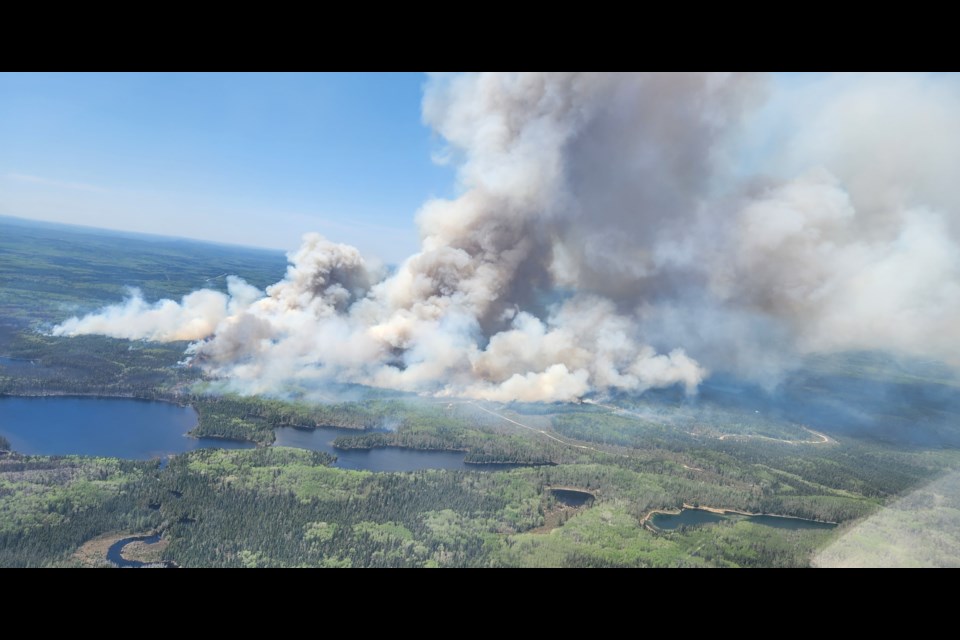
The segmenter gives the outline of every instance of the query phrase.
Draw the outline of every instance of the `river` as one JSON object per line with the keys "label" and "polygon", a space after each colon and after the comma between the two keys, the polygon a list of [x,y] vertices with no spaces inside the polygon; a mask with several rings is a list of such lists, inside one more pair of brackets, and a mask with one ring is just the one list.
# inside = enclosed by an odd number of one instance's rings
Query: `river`
{"label": "river", "polygon": [[124,549],[128,544],[139,541],[148,545],[152,545],[158,543],[161,537],[159,534],[148,536],[134,536],[121,539],[110,546],[107,552],[106,558],[120,568],[141,568],[149,565],[151,566],[169,568],[173,564],[165,561],[160,561],[152,563],[147,563],[134,560],[129,560],[123,557],[122,553]]}

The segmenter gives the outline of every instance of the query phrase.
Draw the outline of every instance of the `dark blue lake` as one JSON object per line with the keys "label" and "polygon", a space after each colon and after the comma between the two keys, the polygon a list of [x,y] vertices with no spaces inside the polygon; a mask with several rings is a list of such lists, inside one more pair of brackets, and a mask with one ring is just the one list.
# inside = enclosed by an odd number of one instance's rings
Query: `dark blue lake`
{"label": "dark blue lake", "polygon": [[9,440],[13,449],[21,453],[35,455],[82,455],[115,457],[131,459],[149,459],[206,447],[229,448],[252,448],[254,444],[207,438],[195,439],[184,435],[197,425],[197,413],[191,408],[168,403],[128,399],[65,397],[0,397],[0,434]]}
{"label": "dark blue lake", "polygon": [[673,531],[683,526],[688,527],[712,524],[731,519],[745,519],[753,523],[759,524],[776,528],[792,530],[833,529],[836,524],[796,518],[767,515],[748,516],[737,514],[720,514],[698,509],[684,508],[677,514],[656,513],[652,516],[650,522],[657,529],[665,531]]}
{"label": "dark blue lake", "polygon": [[[191,438],[184,435],[197,425],[197,413],[191,408],[168,403],[128,399],[81,397],[0,397],[0,434],[10,441],[13,450],[29,455],[83,455],[140,459],[163,457],[200,448],[253,448],[255,444],[212,438]],[[485,471],[514,468],[519,465],[466,464],[464,452],[430,451],[396,448],[384,448],[369,450],[341,450],[332,448],[335,437],[358,434],[356,430],[327,427],[313,429],[277,428],[275,445],[322,451],[338,456],[336,466],[347,469],[387,472],[438,469]]]}
{"label": "dark blue lake", "polygon": [[15,374],[32,371],[36,365],[30,360],[6,357],[0,356],[0,372],[5,372],[8,374]]}
{"label": "dark blue lake", "polygon": [[519,465],[486,464],[468,464],[464,462],[465,453],[461,452],[419,450],[392,447],[367,450],[352,449],[344,450],[333,448],[332,443],[336,437],[358,435],[357,430],[328,427],[309,429],[287,427],[275,429],[276,440],[274,446],[286,446],[326,452],[338,457],[335,466],[347,469],[377,471],[381,472],[410,471],[425,469],[442,469],[476,471],[503,470],[515,467]]}
{"label": "dark blue lake", "polygon": [[578,508],[587,504],[593,501],[595,496],[589,492],[569,489],[564,489],[554,488],[550,490],[557,501],[567,506]]}

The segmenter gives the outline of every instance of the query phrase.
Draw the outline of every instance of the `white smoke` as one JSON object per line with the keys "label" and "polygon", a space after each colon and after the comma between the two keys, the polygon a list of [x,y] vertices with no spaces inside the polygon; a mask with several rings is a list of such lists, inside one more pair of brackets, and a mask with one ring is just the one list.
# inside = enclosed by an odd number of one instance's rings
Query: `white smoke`
{"label": "white smoke", "polygon": [[[771,380],[795,356],[815,352],[866,348],[931,356],[960,364],[960,197],[950,181],[960,156],[960,95],[955,77],[842,77],[787,90],[751,74],[469,74],[434,78],[425,90],[424,119],[449,143],[444,155],[458,163],[461,196],[428,201],[417,215],[423,247],[388,276],[366,264],[356,249],[308,234],[283,279],[257,299],[238,289],[227,296],[206,290],[149,306],[141,297],[56,327],[59,334],[103,333],[119,337],[159,340],[191,339],[195,360],[242,391],[278,391],[291,382],[347,381],[406,390],[498,400],[569,401],[598,390],[638,391],[679,384],[692,393],[710,369],[726,369]],[[771,108],[780,109],[796,135],[778,134],[776,148],[743,160],[771,130],[751,124],[771,121]]]}
{"label": "white smoke", "polygon": [[165,342],[170,341],[195,341],[210,336],[222,320],[242,311],[250,304],[262,296],[262,292],[235,276],[227,276],[229,296],[216,291],[204,289],[193,292],[183,297],[180,303],[169,300],[161,300],[154,304],[147,303],[138,289],[132,288],[127,302],[106,307],[99,312],[82,318],[74,317],[55,327],[51,333],[60,336],[71,336],[87,334],[100,334],[123,339],[142,339]]}

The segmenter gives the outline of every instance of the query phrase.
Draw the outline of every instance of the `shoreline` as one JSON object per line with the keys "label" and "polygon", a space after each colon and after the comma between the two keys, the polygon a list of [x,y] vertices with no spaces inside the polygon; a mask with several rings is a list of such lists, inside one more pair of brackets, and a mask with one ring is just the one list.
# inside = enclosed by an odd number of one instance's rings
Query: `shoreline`
{"label": "shoreline", "polygon": [[697,510],[704,511],[720,515],[726,515],[731,514],[752,517],[758,517],[763,516],[804,521],[839,526],[839,522],[830,521],[796,516],[761,512],[752,512],[731,508],[722,508],[706,506],[696,506],[686,503],[682,503],[682,508],[653,509],[647,512],[641,520],[641,525],[647,527],[656,532],[660,532],[660,530],[655,528],[650,521],[653,516],[658,513],[666,515],[678,515],[685,510]]}
{"label": "shoreline", "polygon": [[[424,448],[390,444],[372,446],[344,447],[338,446],[334,443],[333,448],[340,451],[371,451],[381,449],[395,449],[428,453],[464,453],[468,457],[472,450],[465,448]],[[555,466],[558,464],[552,461],[530,462],[507,460],[481,461],[465,459],[463,463],[469,465],[514,465],[527,467],[542,466]]]}
{"label": "shoreline", "polygon": [[744,440],[752,438],[793,445],[806,445],[829,444],[836,443],[836,441],[828,436],[807,427],[801,427],[807,432],[819,438],[819,440],[787,440],[759,434],[723,434],[717,437],[718,440]]}
{"label": "shoreline", "polygon": [[557,466],[557,463],[551,461],[545,462],[530,462],[508,461],[473,461],[464,459],[464,464],[473,465],[513,465],[523,467]]}
{"label": "shoreline", "polygon": [[199,415],[199,411],[188,402],[185,402],[168,397],[151,397],[149,398],[137,395],[108,394],[52,391],[53,392],[25,393],[12,393],[0,392],[0,398],[71,398],[118,399],[133,400],[145,402],[160,402],[168,404],[173,404],[180,407],[190,407]]}
{"label": "shoreline", "polygon": [[596,499],[600,491],[593,491],[579,487],[560,485],[543,485],[544,490],[548,490],[552,491],[554,490],[569,491],[588,494],[592,496]]}
{"label": "shoreline", "polygon": [[[282,425],[271,427],[275,437],[269,442],[227,436],[216,434],[195,434],[201,418],[201,411],[191,403],[169,397],[147,398],[135,395],[62,392],[53,391],[34,393],[19,393],[13,394],[0,392],[0,398],[64,398],[118,400],[132,400],[140,402],[160,402],[184,408],[191,408],[197,416],[197,424],[182,435],[196,441],[207,439],[238,443],[251,444],[255,448],[264,448],[276,446],[276,430],[286,428],[308,431],[325,428],[329,428],[347,431],[373,432],[365,427],[352,427],[332,425]],[[343,447],[333,446],[335,450],[346,452],[351,451],[371,451],[375,449],[396,449],[427,453],[462,453],[466,458],[471,452],[466,448],[422,448],[388,444],[381,446],[359,447]],[[492,461],[477,461],[464,459],[464,464],[479,467],[485,465],[512,465],[528,467],[545,466],[553,466],[558,464],[552,461],[532,462],[506,461],[502,460]],[[13,454],[12,450],[6,454]]]}
{"label": "shoreline", "polygon": [[246,443],[252,444],[259,448],[262,447],[273,446],[273,442],[265,445],[259,442],[251,440],[218,435],[197,435],[193,434],[193,430],[184,433],[185,437],[195,440],[200,440],[207,439],[220,440],[229,442]]}

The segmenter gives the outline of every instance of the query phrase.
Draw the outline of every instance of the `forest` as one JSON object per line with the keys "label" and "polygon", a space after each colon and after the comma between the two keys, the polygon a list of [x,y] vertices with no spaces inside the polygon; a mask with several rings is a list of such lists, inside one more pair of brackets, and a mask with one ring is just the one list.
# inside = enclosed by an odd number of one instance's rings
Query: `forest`
{"label": "forest", "polygon": [[[721,379],[693,398],[673,391],[606,397],[579,404],[511,404],[420,396],[351,385],[331,385],[319,390],[295,389],[283,397],[240,396],[184,361],[185,342],[160,344],[92,336],[69,338],[49,335],[49,327],[76,313],[121,299],[127,285],[140,287],[148,299],[181,295],[199,286],[223,287],[222,272],[237,273],[260,287],[279,278],[285,265],[281,254],[154,239],[123,238],[61,228],[0,222],[0,396],[84,395],[157,399],[194,407],[199,419],[190,434],[247,441],[258,445],[248,450],[199,449],[165,459],[140,461],[96,457],[23,455],[0,433],[0,566],[102,566],[107,560],[87,554],[91,540],[150,532],[163,534],[163,558],[180,566],[426,567],[431,566],[807,566],[815,552],[894,499],[941,476],[960,462],[954,442],[959,432],[956,380],[935,365],[897,366],[869,354],[818,360],[785,383],[777,397]],[[337,469],[330,454],[274,446],[277,428],[351,428],[332,443],[339,451],[391,448],[464,452],[467,463],[508,463],[521,466],[497,471],[426,470],[392,473]],[[838,522],[836,530],[787,530],[741,520],[657,532],[643,524],[652,510],[677,509],[686,504]],[[583,507],[565,507],[554,498],[552,487],[587,490],[595,497]],[[869,408],[872,423],[842,407]],[[923,397],[923,403],[903,403],[902,397]]]}
{"label": "forest", "polygon": [[[707,494],[680,478],[621,470],[614,472],[602,465],[535,467],[495,473],[427,471],[393,474],[333,470],[325,455],[283,447],[240,451],[204,450],[178,456],[162,469],[155,463],[89,458],[16,458],[0,460],[4,518],[0,533],[0,566],[83,566],[76,552],[82,543],[109,531],[161,531],[170,541],[165,556],[182,566],[661,566],[804,566],[810,552],[834,533],[818,531],[786,531],[745,523],[659,535],[643,527],[638,517],[649,509],[676,506],[678,494],[731,504],[743,497],[735,487],[718,488]],[[547,487],[562,484],[588,487],[602,497],[596,504],[573,515],[550,533],[540,530],[552,502]],[[855,506],[844,512],[848,518],[859,515]],[[824,510],[816,515],[839,514]]]}

